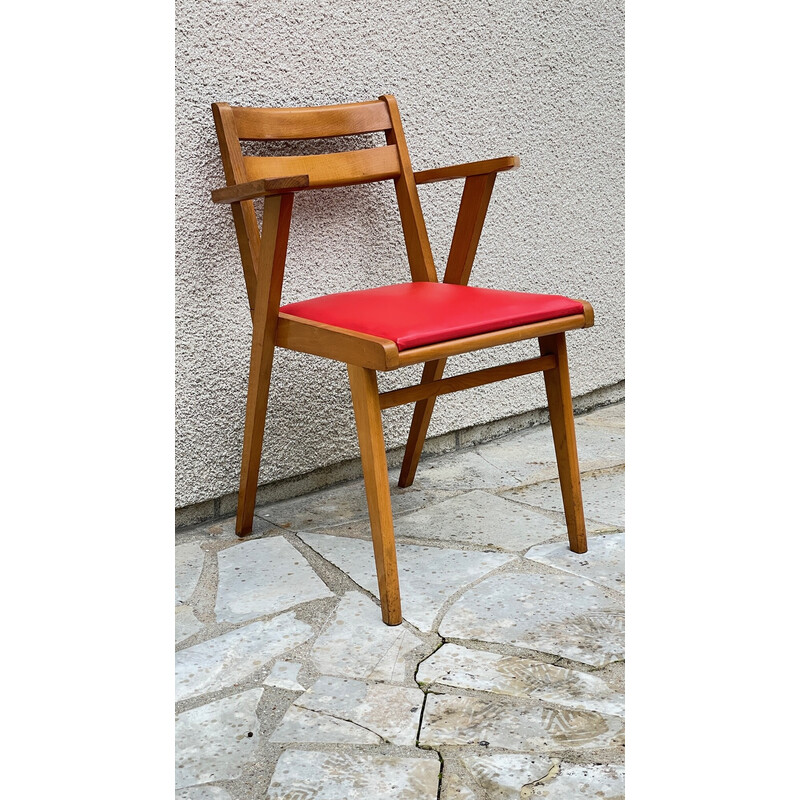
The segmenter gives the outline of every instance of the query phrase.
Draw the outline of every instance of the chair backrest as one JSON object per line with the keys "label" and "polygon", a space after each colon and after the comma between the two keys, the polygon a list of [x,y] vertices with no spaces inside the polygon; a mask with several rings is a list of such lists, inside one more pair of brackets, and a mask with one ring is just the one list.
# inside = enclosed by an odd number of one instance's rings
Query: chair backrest
{"label": "chair backrest", "polygon": [[[222,157],[226,181],[229,186],[259,179],[309,175],[308,189],[330,188],[393,179],[395,187],[411,274],[413,281],[437,281],[435,267],[396,101],[392,95],[385,95],[376,100],[361,103],[303,108],[265,108],[233,107],[222,102],[212,106]],[[281,156],[243,156],[241,141],[298,140],[329,138],[377,132],[385,132],[386,146],[313,155]],[[254,283],[260,245],[259,230],[253,200],[232,204],[238,242],[248,287]]]}

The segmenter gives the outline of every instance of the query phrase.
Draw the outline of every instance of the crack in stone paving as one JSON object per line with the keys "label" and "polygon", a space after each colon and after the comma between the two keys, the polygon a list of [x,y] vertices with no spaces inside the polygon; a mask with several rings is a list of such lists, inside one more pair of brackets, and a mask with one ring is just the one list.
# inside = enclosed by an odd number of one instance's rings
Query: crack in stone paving
{"label": "crack in stone paving", "polygon": [[[512,472],[505,471],[487,459],[482,453],[478,452],[477,445],[473,451],[473,452],[486,463],[498,472],[506,474],[514,480],[521,486],[524,485],[521,479],[517,478]],[[495,493],[501,490],[486,490]]]}
{"label": "crack in stone paving", "polygon": [[546,775],[540,778],[522,786],[520,790],[520,800],[530,800],[533,796],[535,787],[544,785],[555,779],[560,772],[561,759],[554,759],[551,767]]}
{"label": "crack in stone paving", "polygon": [[294,707],[309,711],[315,714],[319,714],[325,716],[345,722],[360,728],[375,735],[380,739],[382,744],[392,745],[391,741],[385,738],[379,733],[371,729],[366,726],[344,717],[341,717],[331,713],[313,709],[294,703]]}
{"label": "crack in stone paving", "polygon": [[[416,737],[416,742],[415,746],[419,749],[428,750],[434,749],[420,745],[421,728],[423,723],[425,708],[428,696],[427,691],[423,690],[423,701],[420,708],[420,714],[418,727]],[[439,754],[440,760],[442,756]],[[438,755],[438,751],[436,751]]]}

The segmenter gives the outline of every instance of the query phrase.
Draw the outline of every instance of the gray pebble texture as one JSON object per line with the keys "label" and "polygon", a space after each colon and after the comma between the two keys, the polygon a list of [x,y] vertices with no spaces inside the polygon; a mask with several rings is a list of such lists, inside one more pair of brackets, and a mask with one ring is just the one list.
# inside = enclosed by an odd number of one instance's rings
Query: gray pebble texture
{"label": "gray pebble texture", "polygon": [[[301,106],[363,101],[389,92],[397,97],[415,170],[513,154],[521,157],[521,169],[499,175],[472,274],[473,285],[567,295],[589,300],[595,307],[597,327],[568,335],[573,393],[579,396],[623,379],[624,21],[622,0],[516,0],[469,2],[438,0],[249,0],[177,0],[176,13],[176,507],[192,505],[237,490],[241,454],[250,339],[250,319],[230,209],[210,202],[210,190],[225,185],[210,105]],[[297,197],[288,252],[283,303],[336,291],[352,290],[410,279],[392,182],[301,194]],[[276,354],[260,479],[262,484],[340,462],[358,455],[345,365],[280,350]],[[530,376],[439,398],[429,434],[434,435],[514,415],[546,404],[541,376]],[[436,263],[441,275],[447,256],[462,184],[456,181],[419,187]],[[522,343],[451,360],[447,375],[536,354],[535,343]],[[412,410],[409,405],[383,414],[388,447],[404,443]],[[420,366],[378,377],[382,388],[393,388],[418,380]],[[373,146],[381,142],[366,135],[357,146]],[[270,153],[288,152],[285,145],[272,145]]]}

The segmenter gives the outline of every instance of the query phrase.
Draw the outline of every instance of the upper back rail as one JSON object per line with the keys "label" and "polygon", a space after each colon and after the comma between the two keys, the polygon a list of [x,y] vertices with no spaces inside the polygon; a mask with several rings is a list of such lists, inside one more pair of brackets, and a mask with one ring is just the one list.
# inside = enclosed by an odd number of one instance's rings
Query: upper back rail
{"label": "upper back rail", "polygon": [[231,108],[239,140],[285,140],[323,138],[387,131],[393,128],[387,105],[383,99],[358,103],[313,107],[283,108],[261,108],[237,107]]}

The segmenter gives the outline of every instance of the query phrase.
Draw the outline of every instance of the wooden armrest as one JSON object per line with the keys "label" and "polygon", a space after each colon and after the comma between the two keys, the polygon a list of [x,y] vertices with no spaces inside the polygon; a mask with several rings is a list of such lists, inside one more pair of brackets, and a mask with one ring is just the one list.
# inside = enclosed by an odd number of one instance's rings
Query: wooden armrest
{"label": "wooden armrest", "polygon": [[213,203],[235,203],[260,197],[285,193],[309,187],[309,175],[298,175],[288,177],[261,179],[216,189],[211,192]]}
{"label": "wooden armrest", "polygon": [[521,164],[518,156],[509,156],[499,158],[415,172],[414,176],[416,184],[420,184],[487,174],[518,168]]}

